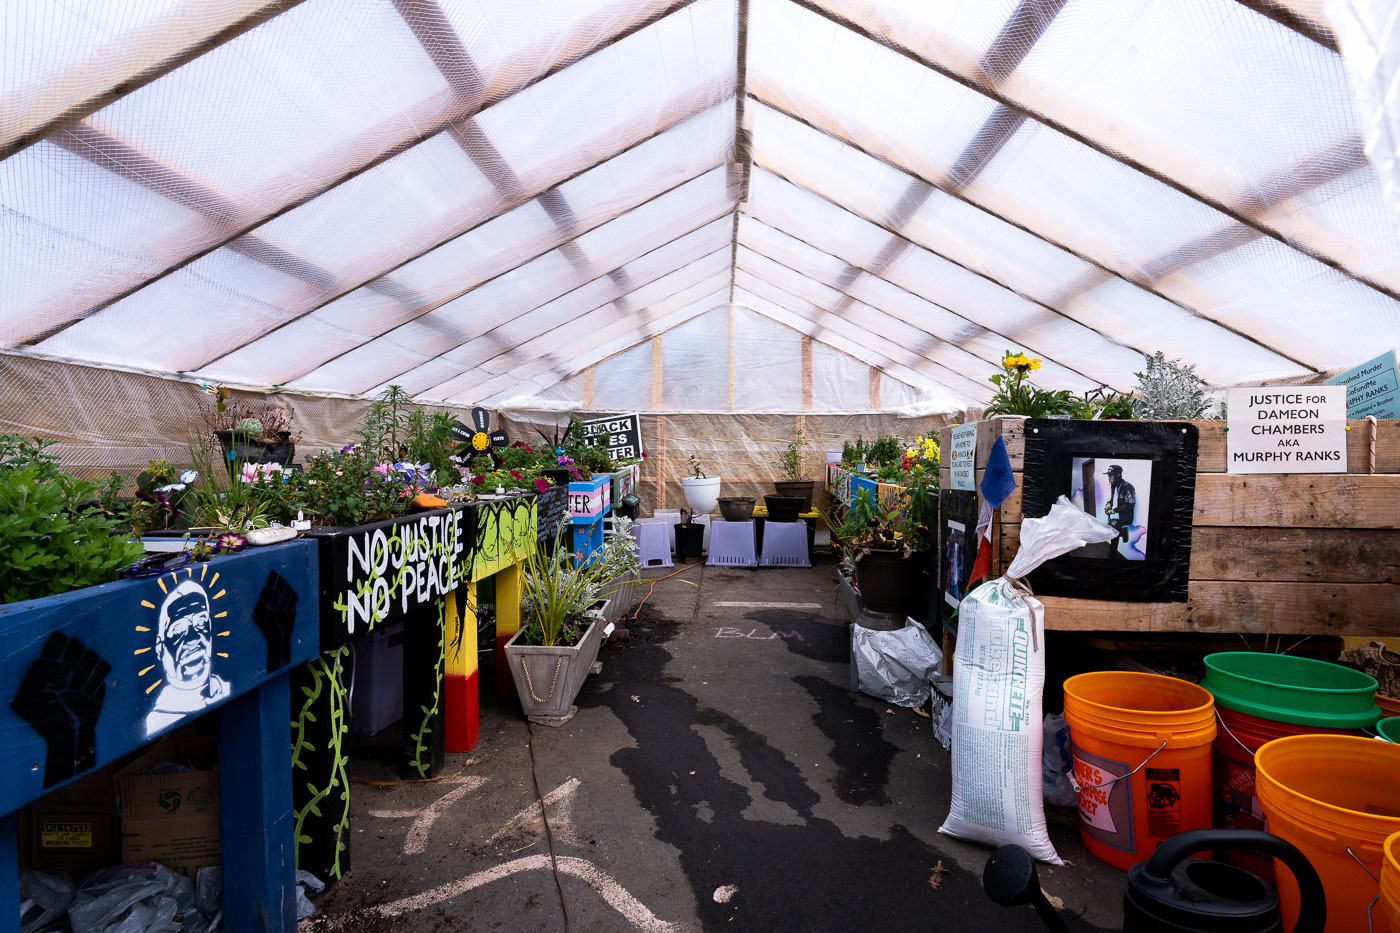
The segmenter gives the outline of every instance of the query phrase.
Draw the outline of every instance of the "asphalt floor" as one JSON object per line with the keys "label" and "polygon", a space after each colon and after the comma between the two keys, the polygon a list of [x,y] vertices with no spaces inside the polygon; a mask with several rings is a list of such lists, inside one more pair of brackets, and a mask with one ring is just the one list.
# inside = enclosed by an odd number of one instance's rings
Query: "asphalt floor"
{"label": "asphalt floor", "polygon": [[[438,781],[384,786],[357,784],[352,793],[352,870],[317,901],[318,916],[302,921],[302,931],[459,930],[565,930],[586,931],[765,931],[1044,930],[1030,908],[999,908],[984,895],[980,873],[991,850],[938,834],[950,800],[950,755],[935,740],[930,719],[849,689],[849,628],[838,610],[834,566],[828,559],[809,569],[742,570],[698,565],[657,584],[625,641],[602,646],[602,673],[589,678],[577,701],[579,713],[561,728],[527,724],[515,699],[483,692],[480,743],[468,754],[450,755]],[[1066,866],[1039,866],[1041,883],[1071,930],[1118,929],[1125,875],[1084,851],[1074,810],[1046,807],[1050,834]],[[393,780],[398,772],[366,742],[350,770],[360,780]],[[559,872],[557,881],[536,793],[544,796]],[[391,749],[397,738],[392,728],[376,739]]]}

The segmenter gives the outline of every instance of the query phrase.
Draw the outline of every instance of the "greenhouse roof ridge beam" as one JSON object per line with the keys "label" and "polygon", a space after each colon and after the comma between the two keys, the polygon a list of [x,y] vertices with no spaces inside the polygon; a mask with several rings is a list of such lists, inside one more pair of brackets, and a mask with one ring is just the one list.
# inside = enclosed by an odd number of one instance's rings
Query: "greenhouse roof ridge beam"
{"label": "greenhouse roof ridge beam", "polygon": [[[236,347],[230,348],[190,369],[198,369],[210,365],[279,330],[296,320],[313,313],[360,287],[377,287],[372,284],[443,246],[520,207],[532,200],[547,198],[558,188],[618,158],[663,135],[682,123],[725,103],[721,101],[697,108],[690,108],[659,126],[655,132],[556,182],[539,193],[532,195],[522,193],[516,201],[463,229],[452,229],[423,249],[399,261],[392,266],[325,297],[319,303]],[[569,232],[571,238],[576,238],[696,179],[720,166],[711,165],[631,207],[606,214],[590,227],[580,228],[575,225]],[[572,239],[563,244],[552,246],[521,261],[517,265],[440,301],[424,303],[418,310],[422,315],[461,295],[549,252],[572,244]],[[317,367],[313,366],[302,372],[286,378],[284,382],[299,378]],[[566,256],[577,268],[580,264]]]}
{"label": "greenhouse roof ridge beam", "polygon": [[[583,48],[571,51],[545,68],[484,99],[474,108],[458,105],[431,119],[415,135],[401,139],[360,164],[337,175],[327,182],[283,203],[280,207],[250,219],[221,238],[204,245],[157,273],[141,280],[92,306],[46,334],[51,336],[125,298],[144,287],[186,267],[207,255],[333,189],[371,170],[399,154],[431,139],[460,121],[473,118],[486,109],[527,90],[584,59],[604,51],[675,13],[687,8],[698,0],[676,0],[666,6]],[[715,103],[713,96],[701,94],[705,106],[696,105],[690,115],[696,115]],[[508,205],[502,208],[502,213],[518,205]]]}
{"label": "greenhouse roof ridge beam", "polygon": [[[835,336],[860,348],[880,363],[863,359],[889,377],[913,386],[932,384],[939,389],[967,402],[981,406],[989,401],[991,393],[971,380],[943,366],[920,355],[921,363],[909,365],[889,356],[872,342],[872,337],[853,325],[850,333],[831,331]],[[790,307],[789,303],[803,304],[817,312],[821,310],[758,276],[754,276],[755,281],[762,287],[771,289],[785,298],[774,298],[763,294],[760,288],[739,284],[738,291],[773,305],[779,314],[743,302],[736,292],[736,306],[768,318],[807,335],[835,349],[861,359],[862,357],[822,336],[822,328],[811,318]],[[929,374],[914,366],[927,366],[946,371],[957,380],[969,383],[982,393],[982,397],[955,388],[941,378]],[[783,314],[792,316],[793,320],[784,320]],[[908,371],[909,377],[900,374]],[[882,345],[888,347],[887,341]]]}
{"label": "greenhouse roof ridge beam", "polygon": [[827,136],[906,175],[923,181],[997,220],[1053,246],[1099,269],[1113,278],[1120,279],[1146,291],[1191,315],[1221,328],[1273,354],[1315,374],[1320,374],[1322,369],[1292,357],[1250,335],[1171,298],[1151,283],[1118,271],[1077,249],[1001,214],[956,189],[950,190],[946,183],[923,178],[912,168],[886,154],[874,151],[859,144],[838,129],[818,125],[778,104],[767,100],[750,91],[750,97],[785,117]]}
{"label": "greenhouse roof ridge beam", "polygon": [[1269,238],[1277,241],[1394,300],[1400,301],[1400,293],[1347,266],[1344,262],[1321,252],[1285,234],[1264,222],[1141,162],[1129,155],[1088,136],[1053,118],[1019,104],[979,77],[972,77],[927,58],[890,37],[877,34],[857,23],[810,0],[788,0],[801,8],[824,18],[951,80],[985,97],[1142,174],[1192,199]]}
{"label": "greenhouse roof ridge beam", "polygon": [[[905,318],[860,299],[850,299],[843,304],[840,312],[825,309],[794,294],[780,283],[775,282],[760,271],[741,263],[741,268],[749,274],[784,293],[803,301],[821,312],[819,316],[812,319],[819,330],[824,326],[822,322],[828,315],[856,326],[846,315],[845,310],[856,304],[869,309],[882,318],[886,318],[925,335],[929,338],[922,346],[905,348],[923,358],[975,384],[982,375],[981,366],[986,366],[989,372],[1000,368],[1000,363],[989,360],[912,322]],[[951,365],[941,362],[930,356],[927,352],[940,345],[946,346],[956,353],[969,357],[979,368],[976,377],[956,370]],[[832,286],[811,277],[804,272],[776,259],[752,245],[744,244],[743,248],[758,257],[794,274],[811,280],[828,289],[835,290]],[[1096,386],[1099,382],[1085,379]]]}
{"label": "greenhouse roof ridge beam", "polygon": [[[834,314],[818,305],[793,293],[781,284],[775,282],[760,272],[748,267],[741,260],[740,269],[766,287],[772,289],[784,297],[767,299],[783,304],[791,310],[790,303],[805,305],[815,313],[811,316],[802,315],[816,328],[813,335],[818,337],[825,328],[821,321],[828,316],[833,317],[846,328],[859,333],[865,332],[861,327],[840,314]],[[947,364],[927,355],[932,346],[942,343],[982,364],[990,366],[986,361],[967,351],[941,340],[933,335],[929,335],[933,341],[920,348],[904,347],[910,354],[946,373],[955,379],[984,390],[989,397],[991,391],[981,386],[977,379],[953,368]],[[918,329],[906,321],[858,300],[857,303],[881,316],[896,321],[903,326]],[[791,271],[797,272],[746,245],[745,249],[766,260]]]}
{"label": "greenhouse roof ridge beam", "polygon": [[[589,310],[593,311],[613,303],[640,289],[680,270],[687,266],[697,264],[729,249],[728,243],[694,259],[689,259],[674,267],[661,272],[638,283],[634,283],[629,291],[618,295],[608,301]],[[523,316],[537,310],[545,305],[538,305],[516,315],[478,334],[474,335],[451,348],[438,354],[434,359],[441,358],[465,345],[473,340],[492,337],[497,331]],[[665,247],[697,231],[723,217],[731,208],[727,206],[725,211],[716,216],[712,216],[704,223],[700,224],[638,256],[628,260],[624,265],[636,261],[641,258]],[[431,388],[435,389],[471,371],[476,366],[467,366],[457,370],[454,374]],[[395,379],[401,378],[428,361],[423,361],[390,378]],[[565,293],[566,295],[579,290],[592,283],[595,279]],[[507,347],[501,341],[502,353],[508,352],[516,346]],[[536,334],[520,344],[540,335]],[[609,277],[606,273],[598,279]],[[379,380],[383,383],[391,380]]]}
{"label": "greenhouse roof ridge beam", "polygon": [[117,84],[74,104],[41,124],[0,144],[0,162],[18,153],[65,128],[74,126],[105,106],[155,81],[178,68],[227,43],[269,20],[301,4],[305,0],[271,0],[212,34],[125,78]]}
{"label": "greenhouse roof ridge beam", "polygon": [[[483,331],[474,333],[450,347],[433,355],[430,359],[435,359],[449,354],[472,340],[479,339],[505,326],[518,318],[535,310],[544,305],[580,290],[600,279],[609,277],[609,273],[604,273],[592,279],[583,282],[548,300],[525,310]],[[621,263],[608,272],[614,271],[668,246],[716,221],[734,209],[732,203],[725,202],[723,210],[716,214],[708,215],[705,220]],[[404,322],[373,339],[378,340],[391,339],[392,334],[417,320],[419,316]],[[369,346],[368,342],[333,357],[316,368],[320,368],[350,352]],[[427,360],[423,360],[389,378],[399,378],[424,364]],[[680,268],[692,261],[700,261],[720,250],[730,248],[726,245],[694,260],[690,260],[675,268]],[[634,286],[634,290],[648,283],[644,282]],[[672,269],[662,274],[669,274],[677,270]],[[389,380],[377,380],[376,384]]]}
{"label": "greenhouse roof ridge beam", "polygon": [[[614,330],[618,325],[631,325],[629,329],[624,329],[620,336],[625,337],[675,313],[671,311],[657,313],[655,309],[691,291],[705,292],[677,310],[683,310],[697,302],[721,296],[727,288],[727,275],[721,266],[721,271],[677,288],[665,295],[649,302],[646,308],[635,314],[588,330],[585,338],[570,345],[571,357],[561,366],[550,366],[545,370],[566,379],[592,364],[586,363],[576,365],[578,359],[586,358],[589,352],[620,337]],[[481,373],[480,379],[463,383],[454,395],[473,389],[501,375],[487,368],[489,364],[530,348],[531,344],[550,336],[550,332],[544,332],[506,348],[455,376],[424,391],[433,391],[475,373]],[[619,298],[584,312],[574,320],[583,325],[586,319],[620,302]],[[527,379],[536,377],[542,370],[525,363],[515,372]],[[608,358],[628,349],[636,343],[609,353]],[[723,288],[704,288],[712,281]],[[651,284],[680,270],[675,270],[647,284]],[[709,257],[721,253],[721,249],[710,252]]]}
{"label": "greenhouse roof ridge beam", "polygon": [[[930,304],[972,325],[979,335],[986,334],[998,337],[1011,343],[1017,342],[1013,337],[987,327],[967,316],[915,292],[877,272],[856,266],[861,271],[903,292]],[[812,244],[782,227],[766,221],[746,212],[746,216],[752,221],[799,242],[815,251],[849,265],[848,260]],[[1050,355],[1039,352],[1029,345],[1024,345],[1023,349],[1050,361],[1096,385],[1105,383],[1100,380],[1055,359]],[[751,244],[745,244],[746,247],[781,265],[785,265]],[[946,341],[952,344],[961,348],[961,343],[954,341]],[[989,360],[993,365],[999,365],[999,361]],[[913,245],[905,241],[906,246]]]}
{"label": "greenhouse roof ridge beam", "polygon": [[[744,203],[748,197],[751,166],[751,148],[747,130],[744,125],[747,84],[747,53],[750,5],[748,0],[737,0],[735,108],[734,164],[739,193],[738,204]],[[731,302],[734,289],[734,278],[737,267],[737,250],[739,211],[736,206],[733,219],[730,288]]]}
{"label": "greenhouse roof ridge beam", "polygon": [[[872,217],[835,200],[826,194],[811,187],[807,183],[793,180],[765,165],[759,165],[760,169],[813,196],[850,215],[879,228],[892,236],[904,239],[910,247],[928,253],[1043,309],[1047,312],[1082,327],[1107,341],[1147,355],[1146,351],[1108,335],[1053,306],[1037,299],[1005,283],[993,276],[969,267],[921,242],[908,238]],[[789,230],[779,227],[774,228],[785,234],[816,249],[820,249]],[[1003,335],[1014,343],[1014,335]]]}
{"label": "greenhouse roof ridge beam", "polygon": [[1287,5],[1276,0],[1234,0],[1234,2],[1276,22],[1335,53],[1340,53],[1339,45],[1331,28],[1291,9]]}

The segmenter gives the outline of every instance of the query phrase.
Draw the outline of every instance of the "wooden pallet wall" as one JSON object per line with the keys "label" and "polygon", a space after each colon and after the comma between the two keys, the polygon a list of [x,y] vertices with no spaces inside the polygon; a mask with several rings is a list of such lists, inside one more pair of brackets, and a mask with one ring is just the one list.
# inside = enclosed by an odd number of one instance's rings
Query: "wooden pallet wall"
{"label": "wooden pallet wall", "polygon": [[[1347,474],[1227,475],[1225,422],[1196,422],[1200,435],[1188,601],[1181,603],[1132,603],[1046,597],[1047,629],[1111,632],[1170,632],[1400,636],[1400,421],[1378,422],[1375,474],[1369,474],[1369,422],[1349,420]],[[995,438],[1003,436],[1018,486],[993,519],[993,574],[1001,574],[1018,550],[1022,515],[1024,420],[998,418],[980,422],[975,465],[978,484]],[[945,427],[941,439],[945,451],[950,449],[951,431]],[[940,475],[945,489],[950,482],[946,468]]]}

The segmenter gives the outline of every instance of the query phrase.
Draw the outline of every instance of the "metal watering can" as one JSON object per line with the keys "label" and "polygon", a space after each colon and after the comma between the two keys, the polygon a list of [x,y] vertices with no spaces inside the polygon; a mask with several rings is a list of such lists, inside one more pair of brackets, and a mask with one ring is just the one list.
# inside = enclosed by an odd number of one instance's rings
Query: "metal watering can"
{"label": "metal watering can", "polygon": [[[1130,868],[1124,899],[1124,932],[1133,933],[1283,933],[1278,895],[1273,885],[1245,870],[1219,861],[1189,858],[1200,851],[1250,851],[1276,857],[1291,871],[1300,889],[1302,909],[1292,933],[1322,933],[1325,925],[1325,896],[1320,880],[1306,857],[1287,841],[1264,832],[1248,830],[1192,830],[1178,834],[1161,845],[1150,858]],[[998,848],[984,869],[984,889],[992,900],[1004,906],[1032,905],[1050,932],[1059,933],[1068,929],[1043,895],[1032,858],[1021,846],[1009,845]]]}

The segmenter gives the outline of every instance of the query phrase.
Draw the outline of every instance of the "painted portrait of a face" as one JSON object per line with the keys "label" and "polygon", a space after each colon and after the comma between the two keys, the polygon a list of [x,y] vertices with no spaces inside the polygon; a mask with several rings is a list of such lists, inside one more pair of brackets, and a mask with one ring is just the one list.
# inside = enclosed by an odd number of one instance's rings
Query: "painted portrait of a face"
{"label": "painted portrait of a face", "polygon": [[202,585],[193,579],[187,579],[170,589],[159,608],[156,634],[155,653],[163,674],[154,708],[147,716],[147,735],[151,734],[228,695],[229,689],[227,682],[213,673],[213,620],[209,596]]}

